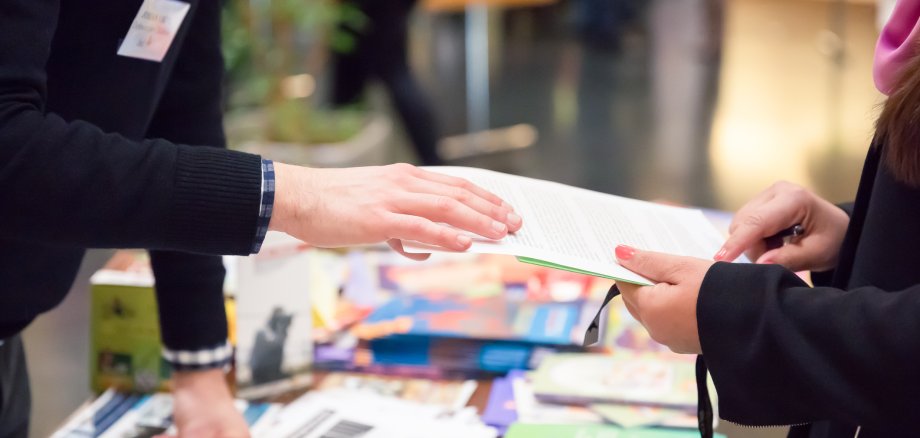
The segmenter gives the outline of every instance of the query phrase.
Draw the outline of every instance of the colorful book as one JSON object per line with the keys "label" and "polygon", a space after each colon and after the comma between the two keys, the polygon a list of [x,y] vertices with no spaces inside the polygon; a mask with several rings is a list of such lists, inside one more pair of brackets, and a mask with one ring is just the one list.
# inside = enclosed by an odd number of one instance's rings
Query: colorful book
{"label": "colorful book", "polygon": [[145,253],[137,251],[119,251],[102,270],[98,271],[91,279],[90,342],[90,387],[98,393],[112,387],[125,391],[147,392],[166,389],[171,370],[170,366],[161,357],[162,344],[160,334],[157,301],[153,287],[153,279]]}
{"label": "colorful book", "polygon": [[300,377],[309,369],[313,355],[313,316],[311,312],[311,271],[314,267],[312,252],[301,242],[284,234],[271,232],[266,235],[260,253],[247,257],[234,257],[228,262],[232,266],[228,280],[235,285],[237,318],[236,322],[237,336],[236,367],[237,381],[244,398],[255,398],[301,386],[305,379]]}
{"label": "colorful book", "polygon": [[[570,425],[530,424],[516,423],[509,428],[504,438],[686,438],[699,437],[699,431],[659,429],[623,429],[615,426],[605,425]],[[724,438],[722,434],[715,434],[715,437]]]}
{"label": "colorful book", "polygon": [[486,424],[496,428],[502,436],[506,432],[508,427],[518,419],[512,381],[509,377],[502,377],[493,380],[487,404],[482,414],[482,421]]}
{"label": "colorful book", "polygon": [[574,332],[584,305],[582,301],[570,302],[516,302],[501,296],[471,298],[444,296],[413,295],[395,298],[374,311],[353,332],[363,339],[372,339],[392,335],[512,341],[551,345],[577,345],[578,338]]}
{"label": "colorful book", "polygon": [[501,296],[479,297],[474,298],[452,296],[411,295],[396,297],[373,312],[365,321],[351,331],[366,342],[372,355],[373,363],[390,365],[431,366],[447,370],[469,372],[504,373],[512,369],[533,368],[538,361],[540,349],[582,350],[578,342],[583,329],[582,309],[585,305],[584,301],[564,302],[534,302],[514,300]]}
{"label": "colorful book", "polygon": [[365,391],[382,396],[391,397],[429,405],[441,406],[448,409],[461,409],[468,403],[478,384],[475,380],[439,380],[392,376],[383,376],[367,374],[334,372],[324,376],[316,387],[317,391],[341,389],[360,391]]}
{"label": "colorful book", "polygon": [[[148,395],[121,392],[111,389],[104,392],[92,402],[86,405],[73,414],[60,429],[53,434],[51,438],[84,438],[89,437],[112,438],[121,438],[125,437],[142,438],[157,436],[162,434],[175,435],[173,420],[173,396],[167,393],[159,393]],[[257,432],[269,426],[275,416],[281,409],[281,405],[265,403],[248,403],[238,399],[235,406],[242,413],[254,436],[261,436]]]}
{"label": "colorful book", "polygon": [[695,370],[692,362],[662,355],[646,354],[621,350],[610,354],[557,354],[546,357],[533,375],[534,391],[539,400],[557,403],[570,403],[583,405],[613,403],[627,403],[669,407],[693,411],[697,405]]}

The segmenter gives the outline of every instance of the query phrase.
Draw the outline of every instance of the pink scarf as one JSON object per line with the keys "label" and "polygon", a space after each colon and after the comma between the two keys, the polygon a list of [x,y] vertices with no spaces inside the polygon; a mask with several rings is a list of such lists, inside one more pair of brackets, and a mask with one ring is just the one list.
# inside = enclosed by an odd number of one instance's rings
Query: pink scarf
{"label": "pink scarf", "polygon": [[909,59],[915,55],[920,47],[920,0],[898,0],[891,17],[883,29],[876,46],[873,71],[875,84],[879,91],[887,95],[891,92],[900,70]]}

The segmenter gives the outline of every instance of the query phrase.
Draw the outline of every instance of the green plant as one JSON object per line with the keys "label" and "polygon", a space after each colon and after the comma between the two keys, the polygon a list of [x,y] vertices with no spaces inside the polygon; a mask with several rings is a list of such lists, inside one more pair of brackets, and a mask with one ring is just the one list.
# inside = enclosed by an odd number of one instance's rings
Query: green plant
{"label": "green plant", "polygon": [[306,144],[341,141],[354,135],[362,127],[364,112],[357,109],[331,110],[318,108],[312,98],[317,76],[324,70],[329,50],[346,51],[352,50],[354,41],[351,35],[340,30],[342,23],[354,28],[363,27],[364,16],[351,5],[333,0],[227,0],[223,14],[223,49],[228,75],[228,87],[227,106],[230,113],[257,109],[264,112],[262,138],[272,141]]}

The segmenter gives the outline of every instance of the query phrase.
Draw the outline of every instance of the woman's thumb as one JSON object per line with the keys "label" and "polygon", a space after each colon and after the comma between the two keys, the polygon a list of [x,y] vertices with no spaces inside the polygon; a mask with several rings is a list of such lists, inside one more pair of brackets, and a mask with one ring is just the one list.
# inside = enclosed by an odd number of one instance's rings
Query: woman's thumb
{"label": "woman's thumb", "polygon": [[754,262],[758,264],[775,264],[780,265],[794,271],[802,270],[807,258],[807,252],[803,247],[796,245],[784,245],[786,246],[767,251]]}

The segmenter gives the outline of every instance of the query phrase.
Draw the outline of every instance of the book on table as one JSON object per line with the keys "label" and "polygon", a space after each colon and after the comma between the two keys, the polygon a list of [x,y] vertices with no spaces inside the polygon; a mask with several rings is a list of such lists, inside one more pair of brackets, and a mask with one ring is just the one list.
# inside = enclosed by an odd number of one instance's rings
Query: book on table
{"label": "book on table", "polygon": [[[480,169],[461,167],[429,167],[430,171],[463,178],[496,194],[509,203],[524,220],[522,229],[498,241],[475,236],[469,252],[513,255],[524,262],[632,283],[647,285],[652,283],[647,279],[617,264],[614,250],[617,245],[623,244],[646,250],[710,259],[717,252],[724,240],[723,236],[704,215],[702,210],[664,205],[607,194],[557,183]],[[440,248],[416,242],[404,242],[408,250],[416,252],[446,251]]]}

